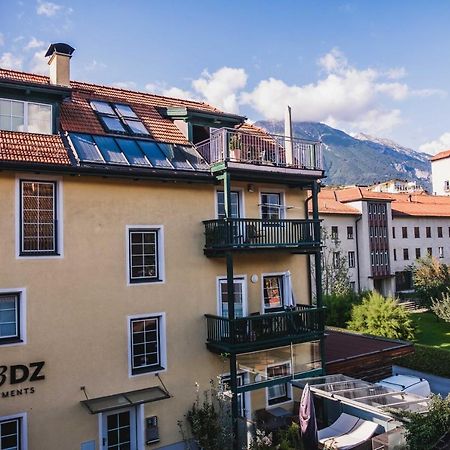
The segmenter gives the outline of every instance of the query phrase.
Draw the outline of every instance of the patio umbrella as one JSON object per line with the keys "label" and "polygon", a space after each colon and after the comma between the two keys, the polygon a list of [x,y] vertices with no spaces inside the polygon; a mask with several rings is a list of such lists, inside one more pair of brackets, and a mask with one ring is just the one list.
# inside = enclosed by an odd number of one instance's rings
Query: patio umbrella
{"label": "patio umbrella", "polygon": [[313,397],[310,390],[309,384],[306,384],[301,397],[299,413],[300,431],[305,450],[318,450],[318,442],[317,425]]}

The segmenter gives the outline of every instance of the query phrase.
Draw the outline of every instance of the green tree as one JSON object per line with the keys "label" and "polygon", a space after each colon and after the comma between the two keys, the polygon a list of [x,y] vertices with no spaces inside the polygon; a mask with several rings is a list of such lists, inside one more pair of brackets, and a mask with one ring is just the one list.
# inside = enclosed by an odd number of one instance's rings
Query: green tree
{"label": "green tree", "polygon": [[422,305],[425,306],[430,307],[432,303],[432,299],[440,299],[450,284],[450,266],[440,262],[436,258],[428,256],[424,258],[419,259],[417,264],[412,267],[413,273],[413,282],[416,293],[420,300]]}
{"label": "green tree", "polygon": [[450,287],[445,294],[443,293],[441,298],[435,299],[432,300],[432,304],[431,308],[435,315],[445,321],[450,323]]}
{"label": "green tree", "polygon": [[430,403],[429,408],[427,413],[422,413],[393,410],[393,415],[404,424],[406,431],[406,439],[409,450],[430,450],[445,434],[450,432],[450,395],[444,399],[439,396],[433,396]]}
{"label": "green tree", "polygon": [[360,305],[353,306],[351,314],[351,319],[348,323],[348,329],[369,334],[395,339],[401,339],[412,340],[414,337],[414,326],[409,313],[406,309],[399,305],[397,301],[391,298],[385,298],[377,292],[373,291],[364,299]]}
{"label": "green tree", "polygon": [[344,328],[347,326],[347,322],[351,319],[351,312],[354,305],[361,303],[363,296],[352,291],[349,291],[342,294],[333,293],[323,295],[323,303],[326,308],[326,325]]}

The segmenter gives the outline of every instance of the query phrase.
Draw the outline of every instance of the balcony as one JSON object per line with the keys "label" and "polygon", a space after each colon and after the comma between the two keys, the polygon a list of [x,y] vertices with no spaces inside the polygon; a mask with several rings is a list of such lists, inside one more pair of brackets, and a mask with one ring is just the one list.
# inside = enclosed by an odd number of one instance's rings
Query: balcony
{"label": "balcony", "polygon": [[314,249],[320,248],[320,222],[307,219],[279,219],[275,220],[230,218],[232,219],[217,219],[204,221],[205,229],[205,246],[204,251],[207,256],[220,256],[226,251],[231,251],[265,249],[286,249],[298,253],[305,253]]}
{"label": "balcony", "polygon": [[277,347],[320,339],[323,335],[324,327],[324,308],[304,307],[299,305],[294,309],[276,313],[261,314],[238,318],[231,320],[226,317],[207,314],[207,348],[215,353],[243,353]]}
{"label": "balcony", "polygon": [[244,171],[255,171],[269,173],[290,174],[298,176],[303,174],[310,177],[321,177],[323,173],[322,148],[320,142],[310,141],[265,133],[256,129],[251,133],[234,129],[222,128],[212,133],[210,139],[204,141],[197,144],[197,149],[204,159],[211,165],[212,171],[221,171],[224,167]]}

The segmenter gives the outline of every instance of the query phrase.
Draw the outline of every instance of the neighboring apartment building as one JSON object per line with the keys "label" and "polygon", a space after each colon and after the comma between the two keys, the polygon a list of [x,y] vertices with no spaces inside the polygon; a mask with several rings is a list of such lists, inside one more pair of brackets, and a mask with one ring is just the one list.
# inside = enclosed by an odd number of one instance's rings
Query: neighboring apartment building
{"label": "neighboring apartment building", "polygon": [[401,193],[414,193],[421,192],[425,191],[418,185],[416,181],[411,181],[399,179],[394,179],[383,182],[376,183],[368,187],[368,189],[374,192]]}
{"label": "neighboring apartment building", "polygon": [[450,195],[450,150],[446,150],[439,153],[435,155],[431,158],[432,174],[432,181],[433,193],[437,195]]}
{"label": "neighboring apartment building", "polygon": [[[350,187],[337,189],[323,188],[319,195],[319,212],[323,227],[332,238],[328,246],[335,247],[333,251],[341,251],[347,260],[351,282],[355,290],[375,289],[386,295],[412,292],[412,277],[410,267],[419,258],[431,254],[446,263],[450,263],[450,197],[422,194],[394,194],[373,192],[366,188]],[[333,236],[339,244],[335,246]]]}
{"label": "neighboring apartment building", "polygon": [[[57,43],[49,48],[50,77],[0,69],[0,233],[3,238],[0,247],[0,447],[24,450],[101,449],[184,448],[177,424],[195,401],[195,382],[203,390],[209,388],[209,380],[221,376],[230,386],[236,431],[238,418],[254,419],[261,412],[274,415],[292,412],[294,398],[289,380],[323,373],[323,322],[319,282],[315,287],[318,302],[312,306],[310,254],[320,269],[320,229],[318,217],[319,180],[323,177],[320,143],[273,137],[246,123],[244,117],[228,114],[206,104],[69,80],[72,47]],[[313,219],[308,218],[307,204],[312,205]]]}

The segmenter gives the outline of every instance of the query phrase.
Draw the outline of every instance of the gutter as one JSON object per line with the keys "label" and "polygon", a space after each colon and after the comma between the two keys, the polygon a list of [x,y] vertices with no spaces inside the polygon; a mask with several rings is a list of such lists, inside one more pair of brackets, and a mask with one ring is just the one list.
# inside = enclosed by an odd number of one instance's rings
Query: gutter
{"label": "gutter", "polygon": [[358,228],[358,222],[362,219],[362,215],[361,214],[355,222],[355,231],[356,245],[357,273],[358,291],[359,295],[361,292],[360,271],[360,266],[359,249]]}

